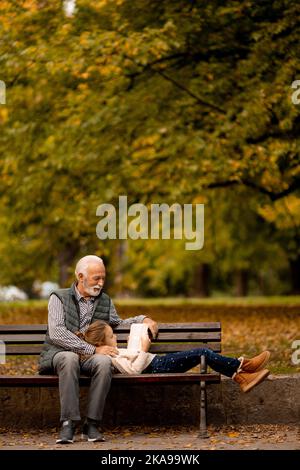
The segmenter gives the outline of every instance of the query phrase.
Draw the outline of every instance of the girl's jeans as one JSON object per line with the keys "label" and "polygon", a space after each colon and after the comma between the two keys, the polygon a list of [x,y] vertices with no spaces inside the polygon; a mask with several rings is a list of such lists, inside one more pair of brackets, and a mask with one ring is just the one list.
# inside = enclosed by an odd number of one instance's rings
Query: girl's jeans
{"label": "girl's jeans", "polygon": [[166,354],[161,356],[157,355],[155,356],[150,364],[142,373],[178,373],[185,372],[200,364],[200,359],[201,355],[205,355],[207,365],[211,367],[215,371],[220,373],[228,377],[232,377],[233,375],[239,369],[241,362],[237,359],[220,355],[207,348],[196,348],[191,350]]}

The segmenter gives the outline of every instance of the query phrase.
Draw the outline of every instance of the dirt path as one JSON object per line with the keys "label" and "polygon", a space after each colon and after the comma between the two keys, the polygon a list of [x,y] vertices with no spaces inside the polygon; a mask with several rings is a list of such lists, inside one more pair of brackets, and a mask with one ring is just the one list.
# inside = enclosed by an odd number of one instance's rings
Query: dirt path
{"label": "dirt path", "polygon": [[56,429],[47,430],[21,431],[17,432],[0,428],[0,450],[122,450],[223,450],[300,450],[300,432],[299,427],[291,425],[235,425],[233,426],[209,426],[210,438],[203,440],[199,440],[196,428],[143,428],[137,427],[113,429],[105,431],[106,442],[96,443],[91,443],[81,440],[80,430],[75,434],[75,443],[67,445],[54,444],[58,434]]}

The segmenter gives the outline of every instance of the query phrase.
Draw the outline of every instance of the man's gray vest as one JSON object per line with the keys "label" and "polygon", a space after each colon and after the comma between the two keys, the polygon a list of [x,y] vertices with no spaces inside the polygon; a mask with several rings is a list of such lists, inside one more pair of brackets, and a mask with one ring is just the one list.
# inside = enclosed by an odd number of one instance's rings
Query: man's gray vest
{"label": "man's gray vest", "polygon": [[[52,295],[55,295],[62,301],[65,318],[65,322],[66,328],[72,332],[78,331],[80,327],[80,311],[75,290],[75,283],[70,288],[57,290],[52,292]],[[53,359],[56,353],[67,350],[62,347],[57,346],[53,344],[49,336],[48,327],[44,345],[40,356],[39,365],[39,373],[44,374],[53,373]],[[111,300],[109,296],[102,291],[101,292],[94,302],[93,311],[91,322],[92,323],[97,320],[103,320],[109,322],[109,315]]]}

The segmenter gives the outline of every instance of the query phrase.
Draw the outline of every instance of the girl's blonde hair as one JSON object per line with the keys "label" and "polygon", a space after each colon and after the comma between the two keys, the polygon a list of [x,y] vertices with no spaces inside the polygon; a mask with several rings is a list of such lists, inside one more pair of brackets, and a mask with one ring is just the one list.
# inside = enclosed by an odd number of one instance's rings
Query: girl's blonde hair
{"label": "girl's blonde hair", "polygon": [[76,332],[76,335],[87,342],[97,347],[102,345],[105,344],[105,329],[108,324],[104,321],[100,320],[96,320],[96,321],[92,323],[84,333],[80,332]]}

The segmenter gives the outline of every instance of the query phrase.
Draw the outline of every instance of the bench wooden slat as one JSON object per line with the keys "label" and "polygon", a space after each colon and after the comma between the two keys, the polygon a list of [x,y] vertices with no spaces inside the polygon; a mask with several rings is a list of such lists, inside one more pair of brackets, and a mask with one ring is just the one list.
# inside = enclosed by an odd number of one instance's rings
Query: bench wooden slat
{"label": "bench wooden slat", "polygon": [[[159,326],[160,330],[168,331],[166,330],[174,331],[179,330],[183,331],[187,330],[206,331],[221,331],[221,326],[220,322],[203,322],[199,323],[191,322],[189,323],[160,323]],[[47,324],[32,324],[18,325],[10,324],[8,325],[0,325],[0,333],[4,333],[8,332],[15,333],[31,332],[36,333],[46,333],[47,328]],[[115,331],[120,332],[125,332],[130,330],[130,325],[123,325],[115,328]]]}
{"label": "bench wooden slat", "polygon": [[149,383],[174,382],[176,383],[181,382],[198,383],[201,381],[217,383],[220,383],[220,374],[214,373],[208,373],[204,374],[196,373],[170,373],[172,374],[166,373],[168,374],[142,374],[134,376],[118,375],[113,376],[113,381],[124,383],[131,383],[131,377],[135,383]]}
{"label": "bench wooden slat", "polygon": [[8,324],[6,325],[0,325],[0,334],[5,333],[10,333],[15,334],[22,333],[26,332],[27,333],[33,332],[31,333],[46,333],[47,327],[48,326],[44,324],[40,324],[20,325]]}
{"label": "bench wooden slat", "polygon": [[15,344],[19,343],[26,344],[41,344],[44,342],[45,338],[45,334],[0,334],[0,339],[6,343],[7,344]]}
{"label": "bench wooden slat", "polygon": [[[203,374],[195,373],[173,374],[155,374],[125,375],[117,374],[113,375],[112,382],[127,384],[137,383],[135,384],[144,383],[173,383],[175,382],[198,383],[202,381],[213,383],[220,383],[220,375],[215,373]],[[0,376],[0,387],[19,386],[27,386],[31,387],[38,386],[58,386],[58,376],[38,375],[30,375],[16,376],[10,375],[12,376]],[[90,385],[90,377],[80,376],[80,385]]]}
{"label": "bench wooden slat", "polygon": [[38,355],[42,351],[43,345],[7,345],[6,348],[6,355]]}
{"label": "bench wooden slat", "polygon": [[[209,342],[210,343],[194,343],[176,344],[178,343],[170,344],[152,344],[151,347],[150,352],[155,353],[163,353],[188,350],[194,347],[207,347],[212,350],[216,352],[221,352],[221,347],[220,343],[213,343]],[[12,345],[10,344],[6,346],[6,353],[8,356],[17,355],[39,355],[41,351],[43,346],[39,344],[35,345]],[[118,344],[118,348],[126,347],[126,344]]]}
{"label": "bench wooden slat", "polygon": [[[191,342],[212,341],[214,342],[221,341],[221,332],[173,332],[175,333],[169,332],[165,333],[160,331],[157,338],[154,342],[184,342],[188,341]],[[7,344],[16,344],[20,343],[25,344],[39,344],[44,343],[45,335],[43,334],[0,334],[0,339]],[[126,342],[128,334],[118,334],[118,342]]]}

